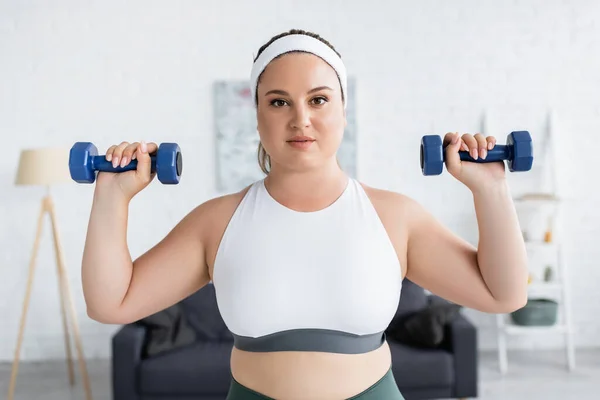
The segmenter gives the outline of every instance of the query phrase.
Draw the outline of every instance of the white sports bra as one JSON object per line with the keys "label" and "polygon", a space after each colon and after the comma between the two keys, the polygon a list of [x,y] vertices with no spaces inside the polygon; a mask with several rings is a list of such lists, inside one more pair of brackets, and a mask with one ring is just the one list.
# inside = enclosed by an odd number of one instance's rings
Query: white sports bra
{"label": "white sports bra", "polygon": [[234,346],[245,351],[317,351],[344,353],[362,353],[378,348],[385,340],[385,331],[396,312],[400,298],[402,281],[401,268],[396,252],[377,213],[360,183],[350,177],[345,191],[332,205],[315,212],[298,212],[284,206],[271,197],[262,180],[255,182],[248,190],[229,222],[218,248],[214,265],[213,280],[218,307],[224,321],[234,338]]}

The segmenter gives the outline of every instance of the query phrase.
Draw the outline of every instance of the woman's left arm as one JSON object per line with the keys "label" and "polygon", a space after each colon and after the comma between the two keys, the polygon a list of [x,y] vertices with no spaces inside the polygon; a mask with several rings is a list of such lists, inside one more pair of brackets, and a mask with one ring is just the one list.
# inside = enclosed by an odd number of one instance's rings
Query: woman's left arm
{"label": "woman's left arm", "polygon": [[484,185],[473,191],[474,204],[479,230],[479,241],[477,251],[477,261],[482,276],[492,295],[499,303],[506,304],[509,309],[522,307],[527,300],[528,272],[528,261],[525,245],[517,216],[508,185],[504,182],[491,185]]}
{"label": "woman's left arm", "polygon": [[457,134],[449,133],[444,139],[448,172],[468,187],[472,192],[479,231],[479,242],[476,248],[450,231],[415,201],[408,201],[405,219],[408,223],[407,278],[430,291],[458,304],[490,313],[506,313],[521,308],[527,301],[528,262],[526,250],[519,223],[508,185],[505,178],[504,162],[484,163],[460,162],[458,150],[469,150],[472,156],[485,157],[488,150],[494,147],[495,139],[491,137],[486,138],[479,134],[474,136],[466,134],[461,137]]}

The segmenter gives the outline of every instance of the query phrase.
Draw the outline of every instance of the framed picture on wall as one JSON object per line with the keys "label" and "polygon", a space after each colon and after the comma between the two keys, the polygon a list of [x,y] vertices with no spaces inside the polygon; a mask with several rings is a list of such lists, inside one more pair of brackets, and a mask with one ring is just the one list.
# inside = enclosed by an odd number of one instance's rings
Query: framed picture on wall
{"label": "framed picture on wall", "polygon": [[[225,193],[239,191],[250,184],[265,177],[258,164],[257,153],[259,138],[257,130],[256,111],[252,100],[249,81],[217,81],[214,85],[214,106],[216,145],[216,175],[217,191]],[[354,78],[348,78],[348,84],[347,125],[338,154],[339,163],[349,176],[356,177],[356,139],[357,135],[355,101],[355,82]]]}

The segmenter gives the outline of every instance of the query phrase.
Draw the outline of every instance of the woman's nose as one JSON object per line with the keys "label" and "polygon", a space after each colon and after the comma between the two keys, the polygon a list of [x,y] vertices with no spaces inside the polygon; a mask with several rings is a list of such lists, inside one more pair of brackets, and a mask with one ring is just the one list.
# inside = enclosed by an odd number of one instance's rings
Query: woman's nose
{"label": "woman's nose", "polygon": [[295,107],[293,117],[291,121],[291,128],[297,129],[304,128],[310,126],[310,112],[304,106],[300,105]]}

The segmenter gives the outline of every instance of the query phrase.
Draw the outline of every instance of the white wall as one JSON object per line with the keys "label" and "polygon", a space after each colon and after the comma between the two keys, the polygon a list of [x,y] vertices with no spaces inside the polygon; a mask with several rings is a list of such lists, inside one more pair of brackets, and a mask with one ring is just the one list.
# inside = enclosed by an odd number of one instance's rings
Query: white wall
{"label": "white wall", "polygon": [[[510,130],[529,129],[539,146],[543,141],[548,108],[555,108],[559,125],[560,171],[567,199],[565,214],[566,257],[572,282],[573,315],[577,346],[600,346],[600,291],[596,290],[600,275],[600,221],[597,147],[600,124],[600,56],[600,3],[592,1],[365,1],[146,1],[0,1],[0,133],[2,140],[0,167],[0,360],[11,360],[13,356],[42,189],[12,186],[20,149],[35,146],[71,146],[74,141],[94,141],[103,152],[110,144],[126,140],[178,141],[184,152],[184,178],[180,185],[167,187],[156,182],[131,203],[129,245],[134,258],[158,241],[192,207],[220,193],[215,192],[212,87],[214,79],[247,79],[255,51],[274,34],[293,28],[313,29],[332,42],[341,52],[349,70],[358,80],[359,178],[372,185],[405,193],[422,202],[456,232],[475,244],[478,234],[469,192],[449,176],[422,177],[418,165],[418,146],[422,134],[478,131],[483,110],[489,110],[490,131],[502,144]],[[93,186],[70,184],[53,189],[70,281],[87,357],[108,357],[111,335],[118,327],[98,324],[86,317],[79,270]],[[46,223],[21,359],[62,358],[64,349],[50,232]],[[493,316],[468,312],[481,328],[481,348],[494,348]],[[554,347],[562,344],[562,337],[511,338],[510,347]],[[515,196],[538,182],[541,162],[530,173],[510,176]]]}

